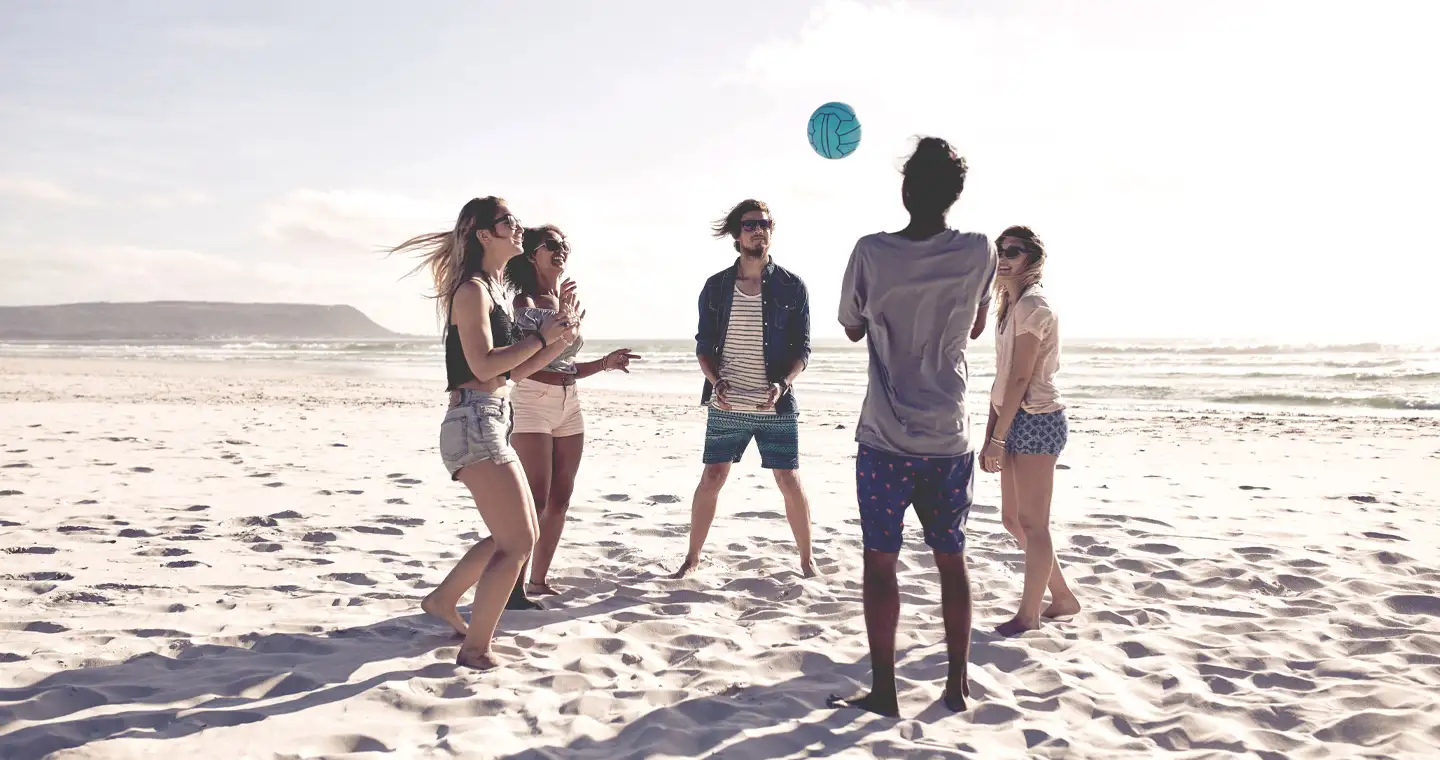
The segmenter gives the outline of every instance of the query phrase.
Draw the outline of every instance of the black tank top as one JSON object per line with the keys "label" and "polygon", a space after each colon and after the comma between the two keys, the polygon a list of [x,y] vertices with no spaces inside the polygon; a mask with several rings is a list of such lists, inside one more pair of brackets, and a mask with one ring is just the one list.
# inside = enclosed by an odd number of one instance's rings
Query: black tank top
{"label": "black tank top", "polygon": [[[452,322],[446,326],[445,349],[447,380],[447,390],[454,390],[463,384],[476,379],[465,357],[458,330]],[[519,331],[510,316],[499,303],[492,303],[489,316],[492,339],[496,348],[513,345],[520,340]],[[508,379],[511,373],[507,372],[503,375]]]}

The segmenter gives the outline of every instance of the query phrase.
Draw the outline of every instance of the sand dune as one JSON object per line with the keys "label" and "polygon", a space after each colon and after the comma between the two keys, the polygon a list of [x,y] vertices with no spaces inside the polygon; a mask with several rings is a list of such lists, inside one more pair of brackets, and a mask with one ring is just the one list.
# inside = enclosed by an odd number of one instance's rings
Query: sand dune
{"label": "sand dune", "polygon": [[902,560],[901,721],[824,708],[826,695],[859,691],[868,683],[848,409],[811,411],[802,428],[804,474],[815,512],[818,579],[800,578],[779,498],[768,475],[749,459],[732,474],[710,542],[710,567],[685,581],[667,578],[682,557],[704,415],[689,400],[591,393],[589,449],[552,581],[565,592],[542,611],[505,614],[496,648],[517,662],[496,673],[463,672],[452,665],[458,643],[442,625],[417,615],[417,601],[484,529],[460,487],[445,478],[436,453],[437,393],[412,383],[157,365],[6,361],[0,372],[0,757],[329,757],[391,752],[408,757],[1036,757],[1434,757],[1440,744],[1440,558],[1435,497],[1440,421],[1280,416],[1076,415],[1055,507],[1058,545],[1086,611],[1015,640],[993,635],[1019,597],[1021,554],[999,524],[995,479],[982,477],[970,526],[977,623],[971,710],[953,716],[938,702],[946,668],[936,576],[914,525]]}

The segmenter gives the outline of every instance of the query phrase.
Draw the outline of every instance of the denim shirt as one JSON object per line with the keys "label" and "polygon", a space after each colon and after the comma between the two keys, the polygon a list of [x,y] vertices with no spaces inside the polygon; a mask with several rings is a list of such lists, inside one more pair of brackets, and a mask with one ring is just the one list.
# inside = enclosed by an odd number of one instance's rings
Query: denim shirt
{"label": "denim shirt", "polygon": [[[810,318],[807,288],[799,276],[769,261],[763,270],[761,287],[764,353],[767,378],[772,384],[783,380],[798,360],[808,363],[810,352]],[[736,264],[714,275],[707,280],[699,298],[699,320],[697,337],[697,356],[721,356],[730,316],[739,263],[738,258]],[[779,414],[794,414],[798,409],[792,388],[777,400],[775,411]],[[713,390],[712,383],[705,379],[700,404],[708,404]]]}

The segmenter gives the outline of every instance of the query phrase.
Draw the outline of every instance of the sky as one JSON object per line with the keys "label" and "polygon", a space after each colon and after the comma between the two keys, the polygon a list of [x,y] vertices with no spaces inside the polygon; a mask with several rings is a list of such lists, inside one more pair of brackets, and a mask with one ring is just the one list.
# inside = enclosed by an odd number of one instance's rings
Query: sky
{"label": "sky", "polygon": [[[1226,340],[1440,342],[1433,301],[1439,270],[1440,106],[1433,94],[1440,4],[1426,2],[1003,0],[862,3],[852,0],[549,2],[175,2],[0,2],[0,305],[170,299],[352,304],[392,330],[437,334],[428,280],[383,250],[421,232],[448,230],[466,199],[501,194],[525,223],[561,225],[575,246],[571,267],[588,309],[585,332],[596,339],[693,337],[703,279],[733,262],[733,248],[709,237],[709,223],[745,197],[768,201],[778,222],[772,255],[809,284],[814,337],[836,338],[839,279],[858,236],[905,226],[898,170],[918,134],[946,137],[968,158],[971,176],[949,223],[993,235],[1010,224],[1029,224],[1048,242],[1047,290],[1068,337]],[[850,103],[864,126],[860,149],[841,161],[819,158],[804,139],[809,113],[829,100]]]}

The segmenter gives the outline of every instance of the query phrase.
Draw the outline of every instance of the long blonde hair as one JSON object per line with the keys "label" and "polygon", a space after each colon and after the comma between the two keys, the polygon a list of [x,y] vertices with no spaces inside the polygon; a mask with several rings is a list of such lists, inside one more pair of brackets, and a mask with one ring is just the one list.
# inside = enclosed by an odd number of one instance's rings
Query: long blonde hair
{"label": "long blonde hair", "polygon": [[[1040,283],[1042,279],[1046,253],[1043,241],[1029,227],[1017,225],[1006,228],[997,239],[997,244],[1008,237],[1019,239],[1025,242],[1030,251],[1027,257],[1026,269],[1019,277],[1018,286],[1012,289],[1019,296],[1032,286]],[[993,284],[993,299],[997,306],[997,329],[1003,329],[1003,324],[1011,309],[1010,294],[1012,290],[997,276]]]}
{"label": "long blonde hair", "polygon": [[389,254],[404,253],[416,255],[420,261],[406,276],[410,276],[424,269],[429,269],[435,289],[429,297],[436,299],[437,318],[443,328],[449,326],[451,301],[461,284],[478,276],[490,287],[498,286],[483,269],[484,248],[476,235],[477,231],[494,227],[498,209],[509,204],[501,198],[494,196],[470,199],[460,210],[454,228],[450,231],[428,233],[413,237],[388,251]]}

